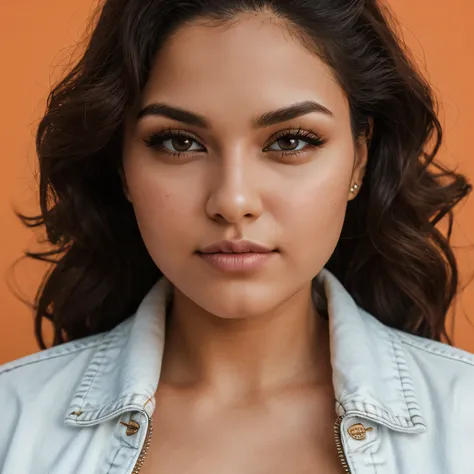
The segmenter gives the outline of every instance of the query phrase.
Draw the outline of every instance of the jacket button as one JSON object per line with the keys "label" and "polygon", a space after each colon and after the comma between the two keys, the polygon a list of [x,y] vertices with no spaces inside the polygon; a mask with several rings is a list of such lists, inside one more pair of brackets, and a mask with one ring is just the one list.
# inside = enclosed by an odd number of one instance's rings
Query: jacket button
{"label": "jacket button", "polygon": [[130,423],[126,423],[122,421],[120,421],[121,424],[127,427],[126,434],[128,437],[137,433],[141,425],[134,420],[131,420]]}
{"label": "jacket button", "polygon": [[371,431],[374,429],[371,427],[364,427],[361,423],[357,423],[348,428],[348,432],[350,436],[354,439],[359,440],[364,440],[366,437],[366,432]]}

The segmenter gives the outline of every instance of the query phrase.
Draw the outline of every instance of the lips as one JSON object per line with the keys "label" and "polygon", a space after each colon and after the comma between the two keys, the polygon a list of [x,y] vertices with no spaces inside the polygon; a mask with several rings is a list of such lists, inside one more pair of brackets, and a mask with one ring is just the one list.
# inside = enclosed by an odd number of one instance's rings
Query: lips
{"label": "lips", "polygon": [[256,271],[268,264],[277,257],[278,251],[252,241],[247,240],[233,241],[226,240],[208,246],[197,252],[197,255],[214,268],[222,272],[231,273],[247,273]]}
{"label": "lips", "polygon": [[229,240],[225,240],[220,242],[212,244],[200,250],[199,249],[199,253],[205,254],[222,253],[268,253],[273,251],[272,249],[267,247],[263,245],[252,241],[246,240],[233,241]]}

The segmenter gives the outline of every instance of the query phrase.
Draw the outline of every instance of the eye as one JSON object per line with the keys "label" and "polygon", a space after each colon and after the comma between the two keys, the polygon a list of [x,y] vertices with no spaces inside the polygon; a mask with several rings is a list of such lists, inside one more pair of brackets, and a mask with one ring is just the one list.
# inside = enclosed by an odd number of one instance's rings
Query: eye
{"label": "eye", "polygon": [[[284,158],[294,156],[308,152],[317,147],[321,147],[326,141],[317,134],[309,131],[299,129],[283,131],[272,137],[273,141],[271,145],[262,151],[268,151],[275,152]],[[180,157],[189,153],[206,151],[193,136],[181,130],[164,129],[161,131],[152,133],[148,138],[144,139],[146,146],[175,157]],[[271,148],[276,144],[280,149]],[[193,143],[198,146],[193,149]]]}
{"label": "eye", "polygon": [[144,139],[146,146],[175,156],[179,156],[183,153],[199,151],[205,151],[201,149],[192,148],[192,143],[197,141],[194,137],[180,130],[165,129],[161,131],[152,133],[148,138]]}
{"label": "eye", "polygon": [[[299,129],[293,130],[280,132],[274,137],[274,141],[271,146],[266,149],[276,152],[283,156],[288,155],[297,155],[311,150],[317,147],[321,147],[326,141],[322,137],[315,133]],[[271,148],[276,145],[279,149]]]}

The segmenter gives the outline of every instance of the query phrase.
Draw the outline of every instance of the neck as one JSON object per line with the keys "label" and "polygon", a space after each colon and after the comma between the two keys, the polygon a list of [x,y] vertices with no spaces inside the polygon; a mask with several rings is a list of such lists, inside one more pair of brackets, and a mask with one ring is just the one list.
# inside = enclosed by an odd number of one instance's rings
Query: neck
{"label": "neck", "polygon": [[168,321],[164,356],[160,383],[181,386],[210,389],[224,397],[235,397],[283,388],[326,385],[331,382],[331,370],[329,352],[329,338],[326,321],[321,318],[313,304],[311,284],[308,284],[281,305],[270,312],[257,317],[228,320],[211,314],[199,307],[175,288],[171,313]]}

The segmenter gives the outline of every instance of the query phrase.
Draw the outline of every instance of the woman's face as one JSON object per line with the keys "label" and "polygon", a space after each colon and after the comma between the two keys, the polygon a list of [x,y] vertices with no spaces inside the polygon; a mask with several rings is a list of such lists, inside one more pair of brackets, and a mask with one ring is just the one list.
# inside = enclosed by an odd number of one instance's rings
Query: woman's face
{"label": "woman's face", "polygon": [[[325,64],[289,35],[281,25],[264,21],[263,17],[249,16],[230,26],[211,27],[195,24],[185,26],[174,35],[156,57],[138,108],[129,113],[123,145],[124,189],[133,206],[144,242],[154,262],[182,295],[210,313],[223,318],[252,317],[272,311],[308,285],[330,258],[340,235],[348,201],[357,195],[349,190],[353,183],[361,183],[367,150],[365,143],[354,145],[351,134],[348,102],[344,93]],[[252,268],[218,267],[200,253],[206,246],[223,241],[247,239],[274,250]],[[306,102],[314,104],[303,114],[272,114],[277,110]],[[153,104],[163,104],[186,111],[170,116],[161,108],[149,108],[138,118],[138,112]],[[156,139],[164,128],[181,135]]]}

